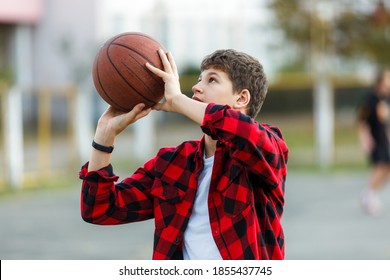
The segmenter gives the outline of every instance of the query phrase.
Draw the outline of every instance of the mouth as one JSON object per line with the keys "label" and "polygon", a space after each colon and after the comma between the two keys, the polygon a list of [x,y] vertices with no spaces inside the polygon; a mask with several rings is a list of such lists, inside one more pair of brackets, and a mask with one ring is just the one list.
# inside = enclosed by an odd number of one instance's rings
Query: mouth
{"label": "mouth", "polygon": [[192,99],[199,102],[204,102],[198,98],[199,97],[193,96]]}

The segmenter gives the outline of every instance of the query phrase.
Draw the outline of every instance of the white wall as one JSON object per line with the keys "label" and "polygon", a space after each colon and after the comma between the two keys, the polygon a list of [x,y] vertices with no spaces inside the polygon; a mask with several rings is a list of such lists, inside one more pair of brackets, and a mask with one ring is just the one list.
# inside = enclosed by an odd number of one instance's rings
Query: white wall
{"label": "white wall", "polygon": [[84,0],[80,1],[76,0],[44,0],[44,9],[42,17],[38,24],[34,28],[33,39],[34,37],[34,52],[33,71],[35,84],[39,86],[44,85],[63,85],[63,84],[80,77],[82,71],[84,76],[89,74],[96,47],[97,30],[96,25],[97,20],[96,15],[96,7],[97,1],[93,0]]}
{"label": "white wall", "polygon": [[134,5],[134,1],[118,0],[101,0],[99,27],[102,38],[107,39],[117,33],[129,31],[145,32],[159,40],[165,47],[173,53],[179,68],[189,64],[197,67],[204,56],[220,48],[234,48],[248,53],[260,59],[266,68],[271,71],[272,63],[267,55],[266,56],[270,29],[269,17],[265,11],[261,1],[251,0],[192,0],[143,0]]}

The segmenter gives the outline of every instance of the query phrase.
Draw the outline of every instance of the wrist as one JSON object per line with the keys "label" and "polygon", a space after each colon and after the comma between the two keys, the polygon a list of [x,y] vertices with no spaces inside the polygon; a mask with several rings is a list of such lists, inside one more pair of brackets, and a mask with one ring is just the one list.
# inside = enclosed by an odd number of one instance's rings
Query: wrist
{"label": "wrist", "polygon": [[106,146],[114,146],[115,139],[115,135],[106,129],[104,129],[98,126],[96,130],[94,138],[93,138],[95,142],[101,145]]}
{"label": "wrist", "polygon": [[188,110],[189,107],[187,107],[187,101],[191,99],[184,94],[174,96],[171,103],[173,111],[177,113],[183,114],[183,112],[186,108]]}
{"label": "wrist", "polygon": [[94,140],[92,142],[92,147],[97,150],[103,152],[108,153],[112,153],[112,152],[114,148],[114,146],[108,146],[102,145],[98,143]]}

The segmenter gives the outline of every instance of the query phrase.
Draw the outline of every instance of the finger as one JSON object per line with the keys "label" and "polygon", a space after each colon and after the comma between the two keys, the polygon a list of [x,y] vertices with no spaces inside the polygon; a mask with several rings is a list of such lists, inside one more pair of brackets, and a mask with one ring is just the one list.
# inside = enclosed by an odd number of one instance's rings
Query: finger
{"label": "finger", "polygon": [[146,109],[144,109],[146,105],[144,103],[140,103],[135,106],[134,107],[132,110],[127,113],[126,112],[125,121],[127,125],[128,125],[147,115],[151,110],[150,108]]}
{"label": "finger", "polygon": [[144,103],[140,103],[134,106],[134,108],[128,113],[132,113],[131,112],[135,114],[135,115],[140,113],[145,107],[146,105]]}
{"label": "finger", "polygon": [[146,68],[147,68],[152,72],[158,76],[161,77],[163,75],[164,75],[165,72],[158,68],[153,66],[153,65],[148,62],[145,63]]}
{"label": "finger", "polygon": [[145,105],[144,103],[140,103],[136,105],[135,105],[132,110],[127,113],[126,114],[126,119],[131,120],[131,119],[135,119],[138,114],[140,114],[145,107]]}
{"label": "finger", "polygon": [[169,61],[173,72],[176,76],[178,74],[177,67],[177,66],[174,59],[173,54],[172,56],[171,52],[168,52],[167,55]]}
{"label": "finger", "polygon": [[165,50],[159,49],[159,51],[158,51],[162,62],[164,67],[165,72],[170,73],[172,72],[172,68],[169,60],[168,59],[167,54],[163,51]]}
{"label": "finger", "polygon": [[156,75],[161,78],[163,78],[165,73],[164,71],[158,68],[153,66],[149,63],[147,62],[145,65],[150,71]]}
{"label": "finger", "polygon": [[138,114],[136,115],[135,120],[136,121],[148,115],[152,110],[152,108],[146,108],[148,109],[143,110]]}

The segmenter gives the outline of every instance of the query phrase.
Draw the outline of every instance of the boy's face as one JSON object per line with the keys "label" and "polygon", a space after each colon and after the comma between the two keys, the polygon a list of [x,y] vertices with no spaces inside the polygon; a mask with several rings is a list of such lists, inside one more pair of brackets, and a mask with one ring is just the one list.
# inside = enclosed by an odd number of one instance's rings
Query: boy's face
{"label": "boy's face", "polygon": [[232,81],[231,81],[226,73],[220,70],[214,68],[210,68],[203,71],[200,75],[197,83],[192,87],[193,95],[193,99],[201,102],[208,103],[212,102],[221,105],[228,105],[233,106],[237,98],[234,94]]}

